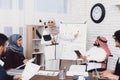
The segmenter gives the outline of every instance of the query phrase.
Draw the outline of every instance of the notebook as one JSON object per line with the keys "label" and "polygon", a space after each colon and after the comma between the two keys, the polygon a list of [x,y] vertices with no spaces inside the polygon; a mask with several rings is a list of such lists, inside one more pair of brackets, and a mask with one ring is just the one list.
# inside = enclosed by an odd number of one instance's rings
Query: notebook
{"label": "notebook", "polygon": [[49,34],[47,35],[43,35],[44,40],[46,41],[50,41],[51,40],[51,36]]}

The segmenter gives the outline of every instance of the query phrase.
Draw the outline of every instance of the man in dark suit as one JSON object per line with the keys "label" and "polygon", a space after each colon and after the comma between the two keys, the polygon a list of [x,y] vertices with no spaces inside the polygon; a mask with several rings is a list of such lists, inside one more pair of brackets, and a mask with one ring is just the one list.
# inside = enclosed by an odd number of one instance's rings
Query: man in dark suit
{"label": "man in dark suit", "polygon": [[[109,70],[101,72],[100,75],[102,77],[106,77],[110,79],[111,80],[120,80],[120,56],[117,61],[115,71],[110,70],[112,71]],[[114,33],[113,37],[115,41],[115,46],[119,48],[120,48],[120,30],[118,30]]]}
{"label": "man in dark suit", "polygon": [[3,66],[4,64],[5,63],[1,60],[2,54],[3,56],[6,50],[6,43],[8,39],[7,36],[1,33],[0,34],[0,80],[21,80],[21,75],[11,76],[7,74]]}

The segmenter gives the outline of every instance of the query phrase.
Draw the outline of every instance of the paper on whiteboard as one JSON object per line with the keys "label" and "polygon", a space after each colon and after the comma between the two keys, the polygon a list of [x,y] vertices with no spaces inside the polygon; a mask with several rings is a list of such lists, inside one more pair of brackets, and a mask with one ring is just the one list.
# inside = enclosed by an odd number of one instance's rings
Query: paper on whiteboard
{"label": "paper on whiteboard", "polygon": [[[87,29],[86,24],[60,24],[60,33],[59,34],[60,42],[63,41],[64,43],[64,41],[68,42],[72,41],[72,43],[80,43],[84,45],[83,47],[87,45],[85,45],[86,43],[86,31]],[[75,36],[74,38],[75,34],[79,34],[78,35],[75,39]]]}
{"label": "paper on whiteboard", "polygon": [[33,63],[28,62],[27,61],[26,66],[22,74],[22,80],[28,80],[34,76],[38,71],[40,68],[40,66]]}

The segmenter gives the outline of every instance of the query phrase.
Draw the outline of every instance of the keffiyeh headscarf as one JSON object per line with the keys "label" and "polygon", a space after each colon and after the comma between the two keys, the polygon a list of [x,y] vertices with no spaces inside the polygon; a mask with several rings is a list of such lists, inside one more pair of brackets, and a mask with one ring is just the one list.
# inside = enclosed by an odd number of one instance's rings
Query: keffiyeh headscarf
{"label": "keffiyeh headscarf", "polygon": [[21,54],[23,54],[23,49],[22,45],[20,46],[17,45],[17,40],[22,36],[18,34],[14,34],[10,36],[9,39],[9,43],[7,49],[10,49],[15,52]]}
{"label": "keffiyeh headscarf", "polygon": [[101,47],[106,51],[107,55],[107,58],[110,54],[111,56],[111,53],[108,47],[107,43],[107,39],[106,38],[102,36],[98,36],[97,39],[98,42],[100,46]]}
{"label": "keffiyeh headscarf", "polygon": [[[100,47],[101,47],[105,50],[107,54],[105,60],[103,61],[106,61],[109,56],[110,54],[111,56],[111,53],[108,47],[107,43],[107,39],[105,37],[99,36],[97,38],[97,42],[98,42]],[[102,63],[101,67],[104,68],[106,68],[106,64]]]}

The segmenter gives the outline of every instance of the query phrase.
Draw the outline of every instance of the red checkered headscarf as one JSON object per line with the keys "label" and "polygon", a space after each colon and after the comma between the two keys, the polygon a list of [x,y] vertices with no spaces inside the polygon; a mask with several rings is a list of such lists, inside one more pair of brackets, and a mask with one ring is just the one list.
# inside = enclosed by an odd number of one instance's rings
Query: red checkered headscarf
{"label": "red checkered headscarf", "polygon": [[107,43],[107,39],[106,38],[102,36],[98,36],[97,39],[98,44],[99,42],[99,46],[103,48],[106,52],[107,54],[107,58],[110,54],[111,55],[110,49],[108,47]]}
{"label": "red checkered headscarf", "polygon": [[[110,49],[108,47],[107,43],[107,39],[105,37],[99,36],[98,36],[96,41],[98,42],[100,47],[101,47],[105,50],[107,54],[105,60],[104,60],[105,62],[108,58],[110,54],[111,55]],[[103,68],[107,67],[105,66],[107,65],[103,63],[101,66]]]}

